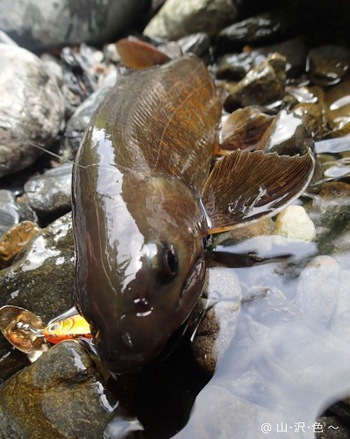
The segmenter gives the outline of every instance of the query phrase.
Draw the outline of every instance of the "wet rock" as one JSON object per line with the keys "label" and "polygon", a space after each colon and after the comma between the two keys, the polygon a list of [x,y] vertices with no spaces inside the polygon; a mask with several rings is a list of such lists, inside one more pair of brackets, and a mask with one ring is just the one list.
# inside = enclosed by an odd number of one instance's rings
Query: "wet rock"
{"label": "wet rock", "polygon": [[331,180],[338,180],[350,176],[350,170],[349,163],[347,158],[343,158],[338,160],[334,162],[329,162],[325,161],[323,164],[324,170],[324,176],[325,178],[329,178]]}
{"label": "wet rock", "polygon": [[[284,416],[275,414],[265,408],[246,399],[242,398],[227,390],[227,381],[216,383],[211,383],[204,388],[197,398],[190,420],[186,427],[173,438],[176,439],[185,439],[189,437],[198,438],[207,435],[210,437],[255,439],[265,435],[261,432],[264,425],[271,425],[275,426],[280,423],[286,420]],[[295,433],[287,433],[282,435],[288,439],[292,439]]]}
{"label": "wet rock", "polygon": [[0,89],[2,97],[0,105],[0,177],[13,172],[23,169],[33,163],[42,152],[39,148],[34,148],[32,144],[47,148],[56,136],[60,128],[63,117],[63,101],[62,96],[55,80],[51,79],[40,60],[33,54],[21,48],[0,44],[0,57],[2,61],[2,67],[0,79]]}
{"label": "wet rock", "polygon": [[13,192],[5,189],[0,189],[0,236],[4,234],[7,231],[13,226],[19,222],[20,216],[19,208],[15,200],[15,196]]}
{"label": "wet rock", "polygon": [[329,135],[329,127],[327,119],[327,110],[324,98],[324,90],[318,86],[310,87],[296,87],[292,85],[288,85],[286,88],[286,93],[296,99],[297,102],[294,103],[289,107],[292,112],[303,119],[304,124],[307,130],[312,136],[316,140],[322,139],[325,135]]}
{"label": "wet rock", "polygon": [[200,57],[207,53],[209,51],[210,43],[210,39],[209,35],[205,32],[198,32],[185,36],[177,41],[183,53],[193,53]]}
{"label": "wet rock", "polygon": [[[0,306],[7,305],[17,305],[29,310],[38,315],[46,322],[72,307],[72,297],[74,278],[74,253],[71,217],[69,213],[43,230],[41,234],[33,239],[21,255],[11,266],[0,271]],[[0,358],[9,353],[12,349],[8,343],[0,335]],[[2,374],[2,369],[6,367],[6,357],[0,364],[0,377]]]}
{"label": "wet rock", "polygon": [[232,50],[240,50],[246,45],[256,46],[261,45],[274,43],[276,40],[280,40],[290,32],[296,19],[295,14],[286,12],[286,9],[277,9],[272,11],[251,17],[233,24],[219,32],[217,39],[217,45],[220,53],[232,52]]}
{"label": "wet rock", "polygon": [[282,109],[265,132],[260,141],[259,149],[262,149],[266,152],[276,152],[281,155],[294,155],[298,154],[302,155],[308,153],[313,147],[314,143],[310,135],[306,129],[302,118],[294,113]]}
{"label": "wet rock", "polygon": [[53,218],[53,216],[58,217],[70,211],[71,207],[71,196],[72,174],[73,163],[67,163],[54,168],[50,169],[43,174],[31,178],[24,184],[24,190],[31,208],[36,211],[39,217]]}
{"label": "wet rock", "polygon": [[49,73],[51,77],[56,79],[57,83],[60,87],[63,85],[63,68],[62,64],[59,59],[51,55],[43,53],[40,57],[41,60],[46,69]]}
{"label": "wet rock", "polygon": [[[296,321],[274,326],[264,341],[264,347],[265,357],[271,367],[271,371],[283,375],[295,389],[294,395],[303,389],[307,389],[309,400],[317,403],[316,398],[322,398],[335,401],[349,391],[349,371],[342,366],[350,355],[349,345],[336,338],[333,334],[322,326],[310,321]],[[286,335],[293,333],[293,337]]]}
{"label": "wet rock", "polygon": [[317,102],[318,103],[300,103],[293,107],[292,112],[296,115],[302,118],[306,129],[311,135],[314,140],[322,139],[326,135],[328,131],[328,127],[325,108],[322,104]]}
{"label": "wet rock", "polygon": [[324,254],[331,254],[334,250],[337,240],[341,239],[343,235],[350,223],[350,185],[343,182],[325,182],[322,186],[318,194],[314,196],[312,203],[305,204],[305,207],[310,217],[316,226],[317,238],[320,250]]}
{"label": "wet rock", "polygon": [[99,89],[88,97],[75,111],[67,123],[65,131],[65,146],[69,148],[73,157],[78,149],[83,136],[89,122],[93,114],[99,105],[106,96],[109,91],[110,91],[111,87],[107,86]]}
{"label": "wet rock", "polygon": [[268,327],[272,327],[278,324],[298,319],[301,315],[300,310],[292,303],[288,300],[282,291],[274,287],[257,286],[257,287],[250,288],[245,299],[245,305],[247,312],[255,321]]}
{"label": "wet rock", "polygon": [[327,327],[330,323],[336,308],[339,289],[340,275],[340,269],[338,264],[332,257],[323,255],[314,258],[304,269],[300,274],[297,289],[295,300],[296,305],[300,308],[306,320],[316,322]]}
{"label": "wet rock", "polygon": [[350,151],[350,135],[349,135],[337,138],[326,139],[315,142],[315,150],[317,154],[323,154],[325,153],[336,154],[347,151]]}
{"label": "wet rock", "polygon": [[350,272],[346,270],[341,270],[339,278],[339,288],[337,296],[336,308],[330,324],[330,330],[341,339],[348,343],[350,342],[350,328],[348,322],[348,318],[350,310],[349,296],[349,292]]}
{"label": "wet rock", "polygon": [[209,276],[207,291],[207,309],[196,331],[192,346],[192,350],[196,360],[200,366],[210,373],[214,372],[217,362],[222,357],[235,334],[236,327],[241,305],[241,290],[238,278],[233,271],[217,267],[209,270],[208,276]]}
{"label": "wet rock", "polygon": [[243,109],[238,109],[228,116],[228,118],[223,122],[220,134],[220,144],[221,148],[230,150],[241,149],[255,149],[262,136],[273,120],[273,117],[265,114],[258,109],[250,106]]}
{"label": "wet rock", "polygon": [[321,88],[319,87],[294,86],[290,84],[286,86],[286,92],[294,97],[299,103],[306,104],[313,104],[318,102],[320,93],[323,98],[323,93]]}
{"label": "wet rock", "polygon": [[253,50],[252,51],[230,54],[225,55],[219,59],[218,66],[215,74],[217,79],[239,80],[243,78],[251,69],[256,67],[264,61],[266,57]]}
{"label": "wet rock", "polygon": [[6,33],[1,30],[0,31],[0,43],[2,43],[10,45],[17,46],[17,43],[9,37]]}
{"label": "wet rock", "polygon": [[333,131],[332,135],[335,137],[341,136],[350,133],[350,79],[348,78],[328,89],[325,95],[325,102],[327,106],[327,119]]}
{"label": "wet rock", "polygon": [[[89,50],[86,45],[81,44],[78,52],[69,47],[63,48],[61,54],[61,60],[63,67],[63,78],[62,91],[65,102],[65,115],[66,119],[70,117],[82,102],[92,93],[97,89],[97,81],[94,75],[91,74],[90,69],[94,61],[90,56]],[[87,51],[87,57],[83,53]]]}
{"label": "wet rock", "polygon": [[294,77],[304,72],[305,68],[307,55],[307,51],[305,41],[303,37],[299,37],[284,41],[280,43],[269,46],[259,47],[253,49],[258,53],[267,56],[272,53],[278,53],[286,57],[286,72],[288,77]]}
{"label": "wet rock", "polygon": [[19,252],[23,250],[30,241],[38,234],[40,230],[37,225],[33,223],[28,221],[24,221],[14,226],[2,236],[0,236],[0,269],[2,269],[9,265]]}
{"label": "wet rock", "polygon": [[321,424],[322,430],[321,427],[315,435],[316,439],[342,439],[348,437],[350,434],[350,430],[348,425],[345,421],[340,418],[336,416],[321,416],[317,421]]}
{"label": "wet rock", "polygon": [[285,237],[291,240],[312,241],[316,238],[316,230],[314,225],[312,221],[302,206],[295,205],[291,205],[286,208],[281,212],[278,215],[275,222],[275,228],[274,233]]}
{"label": "wet rock", "polygon": [[[67,341],[58,344],[43,355],[33,364],[6,381],[0,389],[0,429],[1,437],[5,439],[39,438],[47,437],[56,438],[81,438],[88,439],[103,437],[103,433],[107,425],[114,415],[113,411],[117,405],[116,399],[107,389],[104,381],[92,359],[80,344],[75,341]],[[90,427],[93,420],[93,428]]]}
{"label": "wet rock", "polygon": [[235,20],[236,14],[236,8],[231,0],[217,0],[213,1],[205,0],[190,0],[185,3],[180,0],[168,0],[157,14],[148,24],[144,30],[144,35],[151,37],[155,37],[170,40],[176,40],[187,35],[197,32],[205,32],[212,36],[216,35],[223,27]]}
{"label": "wet rock", "polygon": [[328,86],[338,83],[348,71],[350,67],[350,52],[345,46],[331,45],[324,45],[311,49],[308,55],[309,71],[308,71],[310,78],[314,83]]}
{"label": "wet rock", "polygon": [[34,51],[57,47],[62,47],[66,45],[75,45],[85,41],[89,44],[98,45],[113,39],[135,21],[144,11],[149,2],[145,0],[140,1],[120,0],[110,0],[102,3],[95,0],[81,1],[60,0],[50,4],[44,0],[32,0],[28,1],[18,0],[3,0],[0,5],[0,28],[7,33],[20,45]]}
{"label": "wet rock", "polygon": [[286,77],[285,70],[286,62],[285,57],[278,54],[273,54],[255,68],[251,69],[247,75],[236,85],[234,91],[227,98],[224,104],[225,111],[231,112],[240,106],[259,105],[266,105],[283,98],[284,94],[285,81]]}

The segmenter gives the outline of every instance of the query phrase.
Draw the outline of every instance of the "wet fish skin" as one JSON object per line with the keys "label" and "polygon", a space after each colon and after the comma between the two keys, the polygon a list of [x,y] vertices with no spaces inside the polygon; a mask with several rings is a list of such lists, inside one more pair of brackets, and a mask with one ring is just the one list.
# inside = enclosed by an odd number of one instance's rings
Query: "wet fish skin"
{"label": "wet fish skin", "polygon": [[75,298],[77,307],[91,325],[95,345],[100,356],[110,370],[117,373],[133,370],[153,359],[159,353],[170,336],[186,321],[202,290],[205,272],[203,239],[208,228],[200,197],[209,170],[221,112],[212,79],[203,63],[197,57],[189,56],[170,62],[161,68],[150,69],[122,76],[112,92],[100,107],[90,125],[77,156],[73,184],[73,223],[77,256]]}

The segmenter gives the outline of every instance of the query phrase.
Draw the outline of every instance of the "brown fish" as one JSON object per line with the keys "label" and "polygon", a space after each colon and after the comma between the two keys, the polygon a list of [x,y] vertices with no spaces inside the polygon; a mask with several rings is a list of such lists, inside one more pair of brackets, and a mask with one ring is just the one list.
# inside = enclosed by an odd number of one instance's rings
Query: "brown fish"
{"label": "brown fish", "polygon": [[221,112],[212,79],[204,64],[195,56],[185,56],[161,66],[121,75],[113,89],[94,115],[77,155],[73,185],[73,222],[77,255],[75,299],[78,308],[91,325],[94,342],[101,359],[112,372],[122,373],[134,370],[152,360],[160,353],[172,334],[187,320],[202,291],[206,267],[206,237],[210,234],[235,227],[240,223],[257,219],[264,215],[272,215],[301,194],[310,181],[314,166],[312,155],[290,157],[264,153],[236,151],[222,159],[209,176],[213,147],[216,141]]}

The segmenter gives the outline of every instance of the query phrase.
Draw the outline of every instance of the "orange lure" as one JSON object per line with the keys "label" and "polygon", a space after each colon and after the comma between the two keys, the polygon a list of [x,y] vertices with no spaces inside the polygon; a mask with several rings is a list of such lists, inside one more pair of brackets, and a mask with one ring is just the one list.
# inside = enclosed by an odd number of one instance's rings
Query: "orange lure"
{"label": "orange lure", "polygon": [[46,327],[44,328],[42,332],[47,341],[53,344],[59,343],[64,340],[73,339],[83,337],[88,338],[92,338],[91,334],[90,327],[88,323],[83,317],[77,314],[62,320],[58,320],[51,323]]}

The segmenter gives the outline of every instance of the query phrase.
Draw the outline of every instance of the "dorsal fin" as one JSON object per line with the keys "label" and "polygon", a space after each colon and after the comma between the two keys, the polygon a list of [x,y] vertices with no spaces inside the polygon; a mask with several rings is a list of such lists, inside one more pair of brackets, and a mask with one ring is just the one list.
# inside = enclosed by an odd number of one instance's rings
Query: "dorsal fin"
{"label": "dorsal fin", "polygon": [[299,196],[309,184],[313,174],[315,160],[311,154],[300,156],[281,156],[275,153],[266,154],[261,151],[250,152],[237,150],[224,158],[215,166],[204,187],[203,202],[211,222],[209,229],[210,234],[217,233],[233,229],[239,224],[259,219],[263,216],[271,216],[277,213]]}

